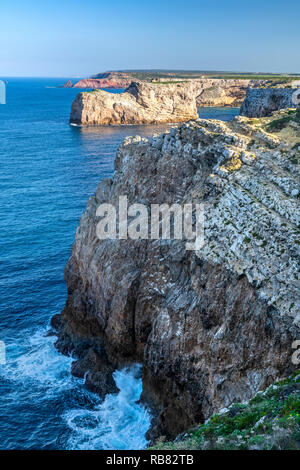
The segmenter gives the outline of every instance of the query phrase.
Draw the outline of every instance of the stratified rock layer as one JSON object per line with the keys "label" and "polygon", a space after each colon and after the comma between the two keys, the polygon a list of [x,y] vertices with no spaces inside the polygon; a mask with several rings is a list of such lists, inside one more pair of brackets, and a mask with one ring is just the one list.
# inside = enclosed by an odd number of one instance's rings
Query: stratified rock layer
{"label": "stratified rock layer", "polygon": [[143,124],[152,123],[183,122],[197,118],[197,106],[240,106],[246,94],[247,86],[253,86],[258,82],[246,80],[200,79],[201,80],[188,80],[183,82],[163,83],[132,82],[124,94],[112,94],[102,91],[96,91],[88,93],[80,93],[73,102],[71,110],[70,122],[77,124],[102,124],[106,125],[117,124]]}
{"label": "stratified rock layer", "polygon": [[114,94],[103,91],[96,91],[89,93],[80,93],[76,98],[72,104],[70,122],[78,124],[102,124],[106,125],[121,124],[136,124],[159,123],[186,121],[197,118],[197,111],[195,99],[183,88],[179,85],[172,85],[172,89],[169,89],[167,94],[163,85],[149,85],[145,83],[139,83],[133,82],[126,92],[121,94]]}
{"label": "stratified rock layer", "polygon": [[[291,361],[293,340],[300,339],[299,254],[299,226],[300,220],[299,197],[299,125],[296,112],[290,111],[259,120],[239,117],[228,123],[217,121],[199,120],[182,125],[152,139],[127,138],[117,153],[114,178],[101,181],[81,218],[65,273],[68,290],[68,299],[61,318],[60,341],[86,339],[101,344],[103,340],[110,361],[116,364],[138,360],[144,363],[144,399],[157,405],[159,412],[155,434],[174,436],[191,425],[203,421],[216,411],[236,401],[247,400],[260,390],[297,367]],[[96,209],[101,203],[109,202],[117,206],[119,195],[127,195],[129,204],[141,202],[149,207],[153,203],[205,203],[205,245],[199,252],[185,251],[185,240],[99,240],[96,235]],[[276,132],[269,133],[275,120],[283,123]]]}

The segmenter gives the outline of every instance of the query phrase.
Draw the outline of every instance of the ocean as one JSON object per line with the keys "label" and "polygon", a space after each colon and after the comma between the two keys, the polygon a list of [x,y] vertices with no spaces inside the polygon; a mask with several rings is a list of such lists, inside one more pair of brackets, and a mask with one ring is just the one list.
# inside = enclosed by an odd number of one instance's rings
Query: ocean
{"label": "ocean", "polygon": [[[94,192],[100,179],[113,176],[113,164],[117,148],[127,135],[149,136],[155,132],[167,129],[169,125],[114,127],[76,127],[68,125],[70,106],[79,90],[58,88],[63,79],[20,79],[7,78],[7,105],[0,105],[0,161],[1,169],[0,234],[0,344],[5,363],[0,365],[0,449],[142,449],[148,444],[145,436],[150,424],[151,417],[147,409],[138,403],[142,388],[139,364],[115,372],[115,379],[120,392],[106,397],[104,401],[85,389],[82,379],[75,378],[70,373],[72,358],[61,355],[54,347],[55,337],[48,335],[50,318],[63,309],[66,298],[66,289],[63,276],[65,264],[69,256],[77,225],[88,199]],[[199,117],[230,120],[238,113],[238,109],[200,108]]]}

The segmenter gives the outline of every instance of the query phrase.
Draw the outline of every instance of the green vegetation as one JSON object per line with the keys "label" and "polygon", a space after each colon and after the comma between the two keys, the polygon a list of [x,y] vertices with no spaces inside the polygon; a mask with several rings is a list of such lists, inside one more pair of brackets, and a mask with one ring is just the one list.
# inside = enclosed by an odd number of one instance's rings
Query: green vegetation
{"label": "green vegetation", "polygon": [[265,80],[269,81],[269,86],[287,85],[291,82],[296,80],[300,77],[285,76],[283,76],[277,75],[279,76],[271,75],[254,75],[256,74],[250,75],[252,74],[244,75],[239,75],[231,74],[233,75],[228,75],[209,77],[210,78],[236,79],[240,79],[261,80]]}
{"label": "green vegetation", "polygon": [[155,81],[151,83],[153,84],[174,84],[187,83],[187,80],[174,80],[172,81]]}
{"label": "green vegetation", "polygon": [[125,70],[123,71],[140,80],[150,81],[156,78],[161,78],[167,81],[174,79],[174,78],[179,79],[203,78],[201,77],[209,78],[232,79],[246,79],[269,80],[271,81],[271,86],[274,86],[288,83],[294,80],[300,79],[300,74],[278,74],[256,73],[243,73],[233,72],[211,71],[164,70]]}
{"label": "green vegetation", "polygon": [[279,381],[264,392],[260,392],[247,404],[236,403],[232,405],[228,411],[222,414],[213,415],[207,423],[203,424],[179,437],[173,442],[166,443],[160,442],[154,447],[160,449],[234,449],[285,450],[295,449],[300,451],[300,369],[289,378]]}
{"label": "green vegetation", "polygon": [[287,111],[283,116],[278,119],[273,120],[266,125],[265,127],[268,133],[269,132],[278,132],[282,130],[285,127],[292,121],[297,122],[295,123],[300,124],[300,109],[298,108],[294,110],[291,110],[293,109]]}
{"label": "green vegetation", "polygon": [[237,153],[228,161],[227,161],[225,165],[220,167],[220,168],[224,168],[226,171],[230,172],[235,171],[241,168],[242,164],[242,162],[240,158],[240,154],[238,153]]}

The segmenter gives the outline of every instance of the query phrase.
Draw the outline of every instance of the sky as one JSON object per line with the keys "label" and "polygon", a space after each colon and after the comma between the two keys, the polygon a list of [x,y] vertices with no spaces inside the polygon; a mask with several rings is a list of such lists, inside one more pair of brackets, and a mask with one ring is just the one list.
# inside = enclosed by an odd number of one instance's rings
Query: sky
{"label": "sky", "polygon": [[249,72],[277,72],[300,73],[300,0],[238,1],[234,0],[212,1],[192,0],[152,1],[138,0],[89,0],[85,2],[81,0],[0,0],[0,76],[72,77],[87,77],[93,74],[109,70],[138,69],[174,69],[213,70]]}

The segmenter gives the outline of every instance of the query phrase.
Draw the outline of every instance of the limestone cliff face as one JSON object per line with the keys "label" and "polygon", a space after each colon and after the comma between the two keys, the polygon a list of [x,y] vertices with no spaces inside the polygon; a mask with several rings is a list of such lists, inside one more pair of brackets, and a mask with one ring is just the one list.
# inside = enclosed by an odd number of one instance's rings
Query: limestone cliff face
{"label": "limestone cliff face", "polygon": [[94,124],[143,124],[150,123],[183,122],[197,118],[197,106],[239,106],[245,97],[247,86],[254,86],[257,82],[245,80],[201,79],[199,80],[188,80],[183,82],[161,83],[133,82],[123,94],[112,94],[102,91],[95,91],[91,93],[80,93],[72,104],[70,122],[83,125]]}
{"label": "limestone cliff face", "polygon": [[72,104],[70,122],[78,124],[102,124],[106,125],[121,124],[136,124],[159,123],[186,121],[197,118],[197,111],[195,99],[189,95],[187,91],[179,85],[174,85],[170,86],[167,93],[163,85],[150,85],[141,82],[139,83],[133,82],[126,92],[121,94],[114,94],[103,91],[95,91],[91,93],[80,93]]}
{"label": "limestone cliff face", "polygon": [[242,103],[246,95],[246,91],[248,87],[256,86],[264,82],[255,80],[245,80],[223,79],[202,79],[200,80],[191,80],[190,85],[196,97],[196,102],[198,107],[205,106],[218,106],[222,107],[226,106],[235,107],[239,107]]}
{"label": "limestone cliff face", "polygon": [[246,97],[241,107],[240,114],[249,117],[257,117],[270,116],[275,111],[282,109],[296,107],[292,100],[292,96],[296,89],[290,88],[249,88],[247,91]]}
{"label": "limestone cliff face", "polygon": [[[53,322],[60,327],[58,346],[68,343],[68,347],[88,342],[115,365],[137,360],[143,362],[144,397],[148,402],[156,403],[159,414],[154,434],[173,436],[190,426],[206,419],[214,412],[236,401],[246,400],[276,379],[290,373],[295,367],[291,362],[293,340],[300,339],[299,246],[299,180],[300,172],[298,143],[300,132],[296,114],[292,111],[255,121],[240,116],[229,122],[198,120],[182,125],[152,139],[127,138],[117,153],[114,178],[101,181],[81,218],[65,273],[68,290],[68,299],[63,314]],[[185,251],[185,240],[99,240],[96,235],[96,209],[103,202],[118,204],[119,195],[127,195],[129,204],[141,202],[149,207],[153,203],[205,203],[205,245],[199,252]],[[284,127],[270,134],[270,121],[283,119]]]}

